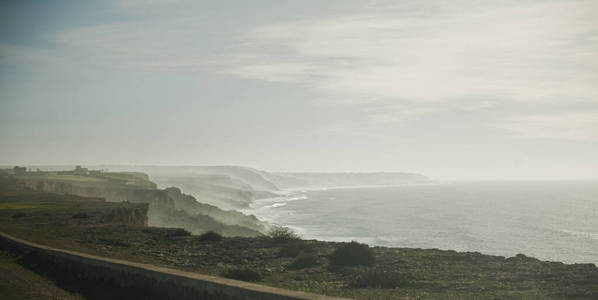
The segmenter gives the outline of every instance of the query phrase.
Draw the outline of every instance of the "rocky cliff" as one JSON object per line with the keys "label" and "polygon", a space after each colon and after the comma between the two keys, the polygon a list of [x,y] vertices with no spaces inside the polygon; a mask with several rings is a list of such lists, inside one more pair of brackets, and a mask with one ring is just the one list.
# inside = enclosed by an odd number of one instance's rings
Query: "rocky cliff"
{"label": "rocky cliff", "polygon": [[[137,173],[107,173],[100,177],[96,177],[47,174],[39,175],[20,176],[18,182],[25,188],[40,192],[101,198],[107,201],[116,202],[148,203],[149,207],[147,212],[148,218],[147,224],[151,226],[184,228],[195,234],[199,234],[209,231],[215,231],[227,236],[260,236],[265,230],[265,225],[253,216],[249,216],[233,211],[224,211],[216,207],[197,202],[192,196],[182,194],[177,188],[163,189],[152,188],[153,184]],[[128,217],[121,212],[115,212],[113,218],[115,222],[125,221]],[[135,174],[133,179],[130,174]]]}

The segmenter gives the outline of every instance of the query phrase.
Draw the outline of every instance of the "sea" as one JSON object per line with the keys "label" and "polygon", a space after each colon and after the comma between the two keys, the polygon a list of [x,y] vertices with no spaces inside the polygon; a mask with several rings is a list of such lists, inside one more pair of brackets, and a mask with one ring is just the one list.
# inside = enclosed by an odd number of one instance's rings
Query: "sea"
{"label": "sea", "polygon": [[257,200],[245,211],[271,223],[286,226],[294,230],[304,238],[331,241],[357,241],[374,246],[425,248],[478,252],[509,257],[520,253],[543,260],[571,263],[593,263],[598,265],[598,181],[520,181],[516,182],[440,182],[428,184],[376,187],[333,188],[289,191],[279,197]]}

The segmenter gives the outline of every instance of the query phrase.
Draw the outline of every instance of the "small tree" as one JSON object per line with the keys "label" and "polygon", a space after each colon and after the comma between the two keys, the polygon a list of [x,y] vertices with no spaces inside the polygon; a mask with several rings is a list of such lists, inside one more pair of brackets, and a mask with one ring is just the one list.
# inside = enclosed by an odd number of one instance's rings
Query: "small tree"
{"label": "small tree", "polygon": [[358,265],[371,266],[374,264],[375,260],[374,254],[372,250],[368,245],[359,243],[355,241],[339,246],[330,256],[330,261],[331,265],[336,266],[356,266]]}
{"label": "small tree", "polygon": [[272,226],[268,232],[267,235],[274,243],[286,243],[291,241],[295,241],[299,239],[299,236],[293,231],[287,227],[281,226]]}

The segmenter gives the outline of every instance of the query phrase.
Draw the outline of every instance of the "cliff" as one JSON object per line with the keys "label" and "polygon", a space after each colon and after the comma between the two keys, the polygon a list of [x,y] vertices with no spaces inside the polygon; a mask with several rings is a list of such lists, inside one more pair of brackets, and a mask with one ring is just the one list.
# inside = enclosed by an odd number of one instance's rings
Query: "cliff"
{"label": "cliff", "polygon": [[130,167],[110,166],[111,169],[118,170],[131,169],[144,172],[150,175],[152,181],[156,182],[162,188],[176,186],[186,193],[194,196],[199,202],[213,205],[225,209],[238,209],[247,208],[256,199],[268,198],[277,196],[278,186],[264,178],[260,171],[250,168],[234,166],[134,166]]}
{"label": "cliff", "polygon": [[[431,182],[429,178],[419,174],[394,172],[358,173],[294,173],[268,172],[246,167],[236,166],[133,166],[125,168],[145,172],[150,175],[151,179],[162,187],[177,186],[184,192],[192,195],[201,202],[226,209],[245,209],[256,199],[277,197],[281,189],[315,188],[349,186],[385,186]],[[111,169],[125,169],[121,166],[110,166]]]}
{"label": "cliff", "polygon": [[[216,207],[199,203],[191,196],[182,194],[179,189],[170,189],[164,190],[155,188],[155,184],[147,180],[147,175],[139,173],[105,173],[100,177],[51,174],[35,174],[15,177],[21,188],[39,192],[52,193],[67,195],[76,195],[86,197],[102,198],[111,202],[147,203],[149,207],[147,212],[148,218],[147,224],[151,226],[183,228],[195,234],[199,234],[209,231],[215,231],[226,236],[244,236],[248,237],[259,236],[265,229],[265,225],[253,216],[247,216],[238,212],[230,211],[224,211]],[[116,220],[125,220],[126,216],[115,212],[112,218]]]}

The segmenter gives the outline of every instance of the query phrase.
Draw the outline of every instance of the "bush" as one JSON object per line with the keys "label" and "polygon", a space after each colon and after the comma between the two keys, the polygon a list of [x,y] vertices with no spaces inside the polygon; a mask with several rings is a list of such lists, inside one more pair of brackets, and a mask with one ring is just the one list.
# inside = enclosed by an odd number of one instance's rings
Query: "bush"
{"label": "bush", "polygon": [[394,271],[371,270],[362,273],[349,283],[350,286],[356,288],[395,288],[403,285],[402,276],[398,272]]}
{"label": "bush", "polygon": [[299,236],[297,234],[287,227],[281,226],[274,226],[268,231],[267,236],[275,243],[287,243],[291,241],[294,241],[299,240]]}
{"label": "bush", "polygon": [[236,268],[234,269],[230,269],[226,271],[223,275],[223,276],[227,278],[245,281],[257,281],[261,280],[261,275],[255,271],[252,270],[247,268]]}
{"label": "bush", "polygon": [[77,213],[73,215],[72,214],[72,218],[89,218],[89,215],[88,214],[83,212],[78,212],[80,213]]}
{"label": "bush", "polygon": [[222,237],[220,234],[213,231],[209,231],[199,236],[199,240],[202,241],[219,241],[223,238]]}
{"label": "bush", "polygon": [[294,261],[289,265],[289,268],[294,269],[301,269],[318,265],[318,258],[315,254],[311,253],[301,253],[300,255],[296,257]]}
{"label": "bush", "polygon": [[285,245],[280,248],[277,254],[278,257],[297,257],[299,254],[304,253],[314,252],[314,250],[312,246],[304,243],[296,242],[294,243],[289,243]]}
{"label": "bush", "polygon": [[191,234],[190,232],[182,228],[167,228],[165,234],[166,237],[179,237],[190,236]]}
{"label": "bush", "polygon": [[21,218],[25,216],[25,213],[21,212],[19,212],[17,213],[12,215],[12,218],[17,219]]}
{"label": "bush", "polygon": [[375,260],[374,254],[372,250],[368,245],[359,243],[354,241],[339,247],[332,253],[330,257],[330,261],[331,265],[336,266],[357,266],[355,265],[371,266],[374,264]]}

